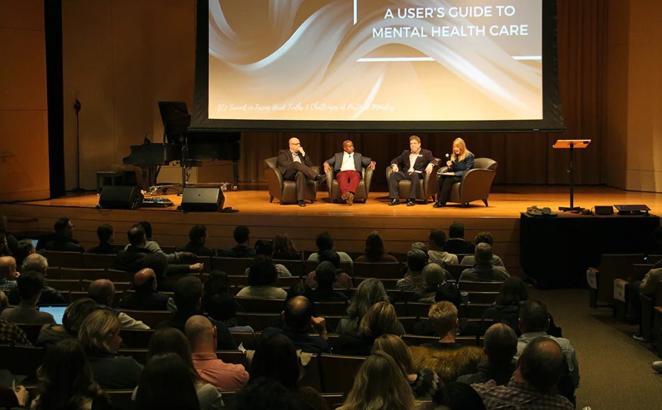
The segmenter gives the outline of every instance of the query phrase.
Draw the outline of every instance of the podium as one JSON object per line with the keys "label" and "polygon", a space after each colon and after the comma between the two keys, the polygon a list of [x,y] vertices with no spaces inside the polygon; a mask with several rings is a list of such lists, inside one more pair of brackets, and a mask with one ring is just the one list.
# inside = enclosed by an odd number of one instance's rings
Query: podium
{"label": "podium", "polygon": [[570,207],[559,207],[559,211],[570,212],[579,212],[583,210],[583,208],[574,206],[574,154],[576,149],[586,149],[592,141],[589,139],[559,139],[554,143],[553,148],[556,149],[569,149],[569,163],[567,171],[569,175],[570,183]]}

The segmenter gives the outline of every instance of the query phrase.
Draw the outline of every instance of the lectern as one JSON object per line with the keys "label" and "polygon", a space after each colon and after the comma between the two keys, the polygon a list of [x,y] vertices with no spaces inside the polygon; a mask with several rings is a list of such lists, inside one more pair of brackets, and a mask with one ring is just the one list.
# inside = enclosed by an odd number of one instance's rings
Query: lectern
{"label": "lectern", "polygon": [[582,207],[574,207],[574,155],[575,149],[586,149],[592,141],[589,139],[559,139],[554,143],[553,148],[556,149],[569,149],[569,163],[567,171],[569,175],[570,183],[570,207],[559,207],[559,211],[572,212],[577,212],[582,211]]}

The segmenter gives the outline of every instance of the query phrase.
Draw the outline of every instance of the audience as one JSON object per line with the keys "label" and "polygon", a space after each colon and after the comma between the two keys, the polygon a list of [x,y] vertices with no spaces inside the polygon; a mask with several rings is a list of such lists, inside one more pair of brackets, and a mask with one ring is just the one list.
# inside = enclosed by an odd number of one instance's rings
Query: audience
{"label": "audience", "polygon": [[[268,328],[263,331],[263,337],[267,337],[276,333],[282,333],[292,341],[296,348],[305,352],[316,353],[330,352],[330,348],[327,340],[328,338],[325,319],[322,317],[315,317],[312,312],[313,308],[309,300],[304,296],[297,296],[288,300],[285,305],[285,308],[282,314],[283,326],[279,328],[273,327]],[[320,335],[310,335],[309,332],[314,332]]]}
{"label": "audience", "polygon": [[[26,272],[31,271],[40,273],[46,281],[48,270],[48,261],[42,254],[34,253],[29,255],[25,258],[21,267],[21,272]],[[55,305],[66,304],[67,300],[63,294],[57,290],[49,286],[44,281],[44,284],[38,304],[42,305],[57,304]],[[15,304],[18,303],[18,294],[16,288],[10,292],[9,297],[10,302]]]}
{"label": "audience", "polygon": [[[113,282],[107,279],[99,279],[90,283],[88,290],[88,296],[102,307],[113,309],[115,297],[115,288]],[[125,313],[120,311],[115,313],[120,323],[121,329],[129,329],[146,330],[150,328],[144,323],[131,317]]]}
{"label": "audience", "polygon": [[428,263],[423,269],[421,274],[423,279],[423,290],[415,295],[419,302],[430,303],[434,303],[436,300],[437,294],[442,284],[443,284],[452,277],[449,272],[436,263]]}
{"label": "audience", "polygon": [[404,328],[398,319],[394,306],[388,302],[381,301],[376,303],[370,307],[360,321],[357,334],[353,335],[343,334],[333,344],[333,352],[339,354],[363,356],[369,356],[375,339],[385,334],[393,334],[401,337],[405,333]]}
{"label": "audience", "polygon": [[249,246],[250,240],[250,229],[246,226],[240,225],[235,228],[233,234],[234,239],[236,243],[234,247],[229,250],[221,252],[221,256],[227,257],[244,258],[251,258],[256,256],[255,250]]}
{"label": "audience", "polygon": [[653,265],[651,269],[647,271],[644,277],[641,281],[631,281],[628,287],[629,303],[631,304],[633,312],[633,316],[639,320],[639,331],[631,336],[636,340],[641,341],[645,341],[642,330],[643,323],[641,319],[641,295],[645,295],[653,297],[656,294],[662,280],[662,259]]}
{"label": "audience", "polygon": [[198,256],[215,256],[215,252],[205,246],[206,241],[207,237],[207,229],[205,225],[198,224],[193,226],[190,230],[188,235],[189,237],[189,242],[184,246],[177,250],[184,252],[188,252]]}
{"label": "audience", "polygon": [[461,376],[456,380],[467,384],[484,383],[494,379],[496,385],[504,385],[510,380],[516,367],[514,356],[517,352],[517,346],[518,342],[517,337],[513,329],[506,324],[498,323],[488,328],[484,335],[483,347],[487,359],[482,361],[478,365],[478,372]]}
{"label": "audience", "polygon": [[64,217],[57,220],[54,225],[54,234],[48,239],[44,241],[43,247],[37,246],[38,250],[42,248],[50,251],[62,251],[83,252],[84,250],[80,244],[73,237],[73,231],[74,225],[69,218]]}
{"label": "audience", "polygon": [[149,268],[144,268],[135,273],[132,284],[134,292],[129,293],[125,292],[124,297],[121,299],[119,304],[121,308],[133,310],[166,310],[170,299],[167,295],[158,292],[158,284],[156,275],[153,269]]}
{"label": "audience", "polygon": [[436,408],[452,410],[485,410],[485,406],[481,398],[475,390],[470,386],[464,383],[454,382],[449,382],[444,385],[440,393],[434,399],[432,403],[440,407]]}
{"label": "audience", "polygon": [[168,353],[154,356],[150,359],[142,373],[135,397],[135,410],[150,410],[154,409],[165,410],[198,410],[202,408],[197,396],[194,381],[190,370],[180,356],[174,353]]}
{"label": "audience", "polygon": [[430,261],[439,263],[443,266],[448,264],[455,265],[459,264],[458,255],[445,251],[446,235],[442,230],[431,230],[428,239],[429,250],[427,252]]}
{"label": "audience", "polygon": [[464,239],[464,233],[465,229],[463,224],[455,222],[449,226],[449,232],[448,239],[445,245],[445,249],[446,251],[456,255],[463,254],[470,254],[474,252],[474,248],[471,243]]}
{"label": "audience", "polygon": [[287,292],[281,288],[276,286],[278,274],[274,265],[270,257],[262,255],[258,255],[255,259],[249,270],[248,281],[248,285],[240,290],[236,296],[241,297],[253,298],[284,299],[287,297]]}
{"label": "audience", "polygon": [[487,409],[521,408],[534,409],[575,409],[574,405],[564,397],[555,393],[555,389],[564,371],[564,360],[561,348],[555,340],[545,337],[538,337],[529,342],[519,358],[517,368],[511,380],[505,385],[499,386],[494,380],[481,384],[472,384],[474,389],[481,397]]}
{"label": "audience", "polygon": [[252,382],[239,392],[232,400],[232,404],[229,408],[233,410],[310,410],[310,406],[308,406],[299,399],[298,395],[288,389],[276,380],[268,378],[262,377]]}
{"label": "audience", "polygon": [[288,260],[302,260],[302,255],[296,248],[292,240],[288,236],[287,234],[279,234],[274,237],[273,242],[273,248],[272,257],[273,259]]}
{"label": "audience", "polygon": [[410,410],[416,408],[414,394],[400,368],[393,358],[384,352],[376,352],[367,358],[354,378],[354,384],[343,405],[337,409],[339,410],[375,409],[388,410]]}
{"label": "audience", "polygon": [[378,231],[372,231],[367,237],[365,241],[365,247],[364,254],[360,256],[356,259],[356,262],[380,263],[387,262],[391,262],[395,263],[398,262],[397,258],[387,253],[386,253],[383,239]]}
{"label": "audience", "polygon": [[352,258],[345,252],[339,251],[335,251],[334,246],[333,240],[331,236],[328,232],[322,232],[317,236],[316,240],[316,244],[318,251],[313,253],[308,257],[308,261],[319,263],[319,254],[324,251],[334,251],[338,254],[341,263],[347,263],[351,265],[353,262]]}
{"label": "audience", "polygon": [[120,246],[113,245],[114,231],[113,227],[108,224],[103,224],[98,226],[97,231],[97,236],[100,243],[95,247],[91,248],[87,250],[88,253],[99,254],[115,254],[122,250]]}
{"label": "audience", "polygon": [[423,293],[425,289],[422,273],[423,268],[427,265],[428,257],[426,253],[421,250],[416,249],[408,251],[407,255],[407,271],[402,279],[398,280],[396,284],[396,288],[401,291],[406,291],[419,293]]}
{"label": "audience", "polygon": [[0,256],[0,290],[8,294],[17,287],[17,279],[21,274],[17,272],[16,261],[13,256]]}
{"label": "audience", "polygon": [[[333,288],[338,289],[349,289],[353,287],[353,283],[352,279],[343,269],[341,265],[340,256],[335,250],[327,250],[319,252],[316,263],[331,262],[335,268],[335,278],[333,284]],[[315,289],[319,286],[316,281],[316,272],[312,271],[305,277],[305,286],[310,289]]]}
{"label": "audience", "polygon": [[14,307],[5,309],[0,315],[0,319],[15,323],[28,324],[54,324],[55,322],[52,315],[48,313],[39,311],[37,306],[44,283],[44,278],[40,273],[36,272],[28,271],[19,276],[17,280],[17,285],[19,300],[18,305]]}
{"label": "audience", "polygon": [[354,335],[358,332],[359,322],[371,306],[376,303],[382,301],[389,302],[388,296],[381,281],[375,278],[369,278],[364,280],[359,284],[347,310],[348,316],[339,320],[335,333],[342,335]]}
{"label": "audience", "polygon": [[7,218],[4,216],[0,216],[0,256],[15,256],[16,252],[17,252],[18,242],[14,236],[7,232]]}
{"label": "audience", "polygon": [[137,385],[142,371],[142,366],[134,358],[117,355],[122,341],[120,334],[121,325],[116,315],[110,309],[98,309],[88,314],[80,326],[78,338],[88,358],[95,379],[103,389],[132,389]]}
{"label": "audience", "polygon": [[18,385],[15,389],[3,386],[0,386],[0,408],[24,408],[27,404],[30,396],[28,391],[23,385]]}
{"label": "audience", "polygon": [[9,303],[8,299],[6,295],[3,291],[0,290],[0,313],[6,309],[9,305]]}
{"label": "audience", "polygon": [[54,324],[48,324],[41,327],[36,344],[40,346],[51,346],[63,340],[73,338],[77,338],[80,327],[85,318],[92,312],[100,307],[93,299],[87,298],[81,298],[72,302],[65,310],[62,321],[62,325]]}
{"label": "audience", "polygon": [[[273,250],[273,241],[269,240],[257,240],[255,243],[255,252],[256,256],[263,255],[272,258]],[[293,275],[291,273],[285,265],[278,263],[274,263],[274,265],[278,274],[278,277],[290,277]],[[249,272],[249,268],[246,268],[245,273],[248,274]]]}
{"label": "audience", "polygon": [[492,265],[492,247],[486,243],[479,243],[475,248],[474,256],[475,256],[475,266],[463,270],[458,281],[480,281],[484,282],[499,281],[504,281],[510,277],[507,271],[502,267]]}
{"label": "audience", "polygon": [[[493,247],[494,240],[492,234],[488,232],[479,232],[474,239],[474,245],[477,245],[481,243],[486,243]],[[465,255],[461,262],[461,265],[468,266],[472,266],[476,264],[475,257],[474,255]],[[504,263],[500,257],[493,254],[491,261],[492,265],[496,266],[505,267]]]}
{"label": "audience", "polygon": [[528,293],[526,285],[519,277],[509,277],[502,285],[499,293],[496,298],[494,306],[487,309],[483,315],[483,319],[487,319],[496,322],[504,323],[511,327],[518,335],[521,333],[519,327],[519,312],[521,305],[528,300]]}
{"label": "audience", "polygon": [[191,347],[193,364],[199,375],[202,380],[213,385],[222,391],[233,391],[238,390],[245,385],[248,380],[249,375],[243,366],[238,364],[226,364],[216,356],[217,343],[217,329],[208,318],[200,315],[193,315],[187,321],[185,327],[185,333],[189,340]]}
{"label": "audience", "polygon": [[22,269],[20,270],[27,270],[22,268],[24,262],[26,258],[30,255],[35,253],[37,251],[33,245],[32,240],[28,239],[23,239],[18,242],[16,251],[13,255],[16,261],[16,265]]}
{"label": "audience", "polygon": [[15,324],[5,320],[0,317],[0,344],[4,344],[22,346],[31,346],[32,344],[27,337],[23,330]]}
{"label": "audience", "polygon": [[323,261],[315,268],[315,282],[318,286],[314,289],[307,288],[305,295],[313,302],[342,302],[347,301],[347,296],[341,292],[335,291],[334,289],[334,285],[336,278],[336,272],[337,270],[334,264],[328,261]]}
{"label": "audience", "polygon": [[254,332],[252,327],[239,324],[236,316],[238,305],[230,291],[229,283],[227,273],[220,271],[212,271],[208,277],[204,284],[203,297],[202,301],[203,311],[214,321],[226,326],[230,332]]}
{"label": "audience", "polygon": [[83,410],[87,409],[96,410],[112,409],[107,395],[102,391],[102,387],[95,379],[92,368],[79,342],[75,339],[68,339],[59,342],[47,351],[43,362],[37,371],[38,381],[37,394],[30,408],[34,410],[44,410],[67,409]]}

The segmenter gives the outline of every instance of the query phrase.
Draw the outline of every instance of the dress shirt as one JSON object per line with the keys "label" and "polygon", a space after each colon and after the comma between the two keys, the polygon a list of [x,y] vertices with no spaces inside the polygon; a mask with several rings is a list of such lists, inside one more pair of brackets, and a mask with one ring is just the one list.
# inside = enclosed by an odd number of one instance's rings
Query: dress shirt
{"label": "dress shirt", "polygon": [[412,173],[415,172],[414,167],[416,161],[419,155],[419,154],[410,153],[409,157],[410,165],[409,170],[408,168],[408,173]]}
{"label": "dress shirt", "polygon": [[354,159],[354,153],[351,153],[343,152],[343,159],[340,171],[356,171],[356,169]]}
{"label": "dress shirt", "polygon": [[204,381],[213,385],[223,391],[239,391],[248,381],[249,375],[242,364],[229,364],[225,363],[217,357],[215,353],[193,353],[192,358],[195,369]]}
{"label": "dress shirt", "polygon": [[296,162],[302,163],[302,161],[298,152],[291,152],[292,158],[293,156],[293,161]]}

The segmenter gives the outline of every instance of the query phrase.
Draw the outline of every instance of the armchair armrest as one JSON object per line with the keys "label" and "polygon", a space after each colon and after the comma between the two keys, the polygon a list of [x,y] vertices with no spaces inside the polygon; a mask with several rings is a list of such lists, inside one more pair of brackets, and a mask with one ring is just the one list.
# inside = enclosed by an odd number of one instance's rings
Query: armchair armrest
{"label": "armchair armrest", "polygon": [[374,170],[366,166],[363,170],[363,175],[366,194],[366,200],[370,190],[371,182],[374,171]]}
{"label": "armchair armrest", "polygon": [[332,169],[329,170],[325,172],[326,177],[326,181],[328,190],[330,197],[332,194],[332,189],[334,177],[334,170]]}

